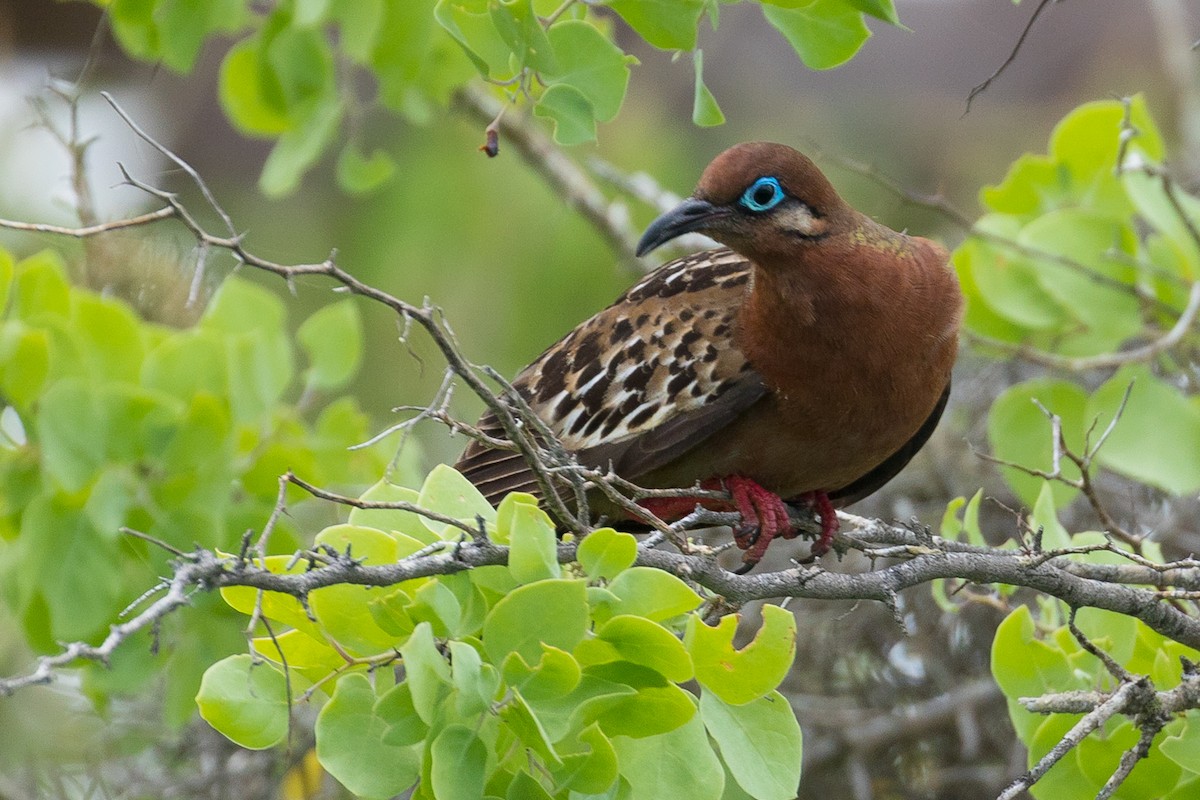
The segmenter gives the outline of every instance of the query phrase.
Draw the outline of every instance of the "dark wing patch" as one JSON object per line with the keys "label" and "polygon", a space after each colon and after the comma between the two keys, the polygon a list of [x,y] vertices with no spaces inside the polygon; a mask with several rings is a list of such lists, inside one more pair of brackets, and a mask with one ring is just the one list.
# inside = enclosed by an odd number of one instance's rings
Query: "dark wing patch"
{"label": "dark wing patch", "polygon": [[[734,341],[737,313],[749,285],[750,267],[744,258],[725,248],[696,254],[663,265],[626,292],[613,305],[588,320],[542,354],[514,380],[513,386],[583,464],[603,469],[611,462],[619,474],[632,480],[673,460],[728,424],[767,391],[760,377],[750,366]],[[534,491],[537,483],[518,454],[471,443],[456,466],[495,504],[508,491]],[[479,428],[492,437],[505,437],[491,413],[480,419]]]}

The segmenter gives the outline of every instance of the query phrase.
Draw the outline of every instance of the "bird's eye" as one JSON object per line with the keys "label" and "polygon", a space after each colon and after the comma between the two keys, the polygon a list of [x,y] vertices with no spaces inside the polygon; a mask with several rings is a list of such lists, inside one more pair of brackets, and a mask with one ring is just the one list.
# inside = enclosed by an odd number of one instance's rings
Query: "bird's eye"
{"label": "bird's eye", "polygon": [[749,211],[758,213],[767,211],[778,205],[784,199],[784,193],[777,178],[773,177],[761,177],[748,187],[739,200],[740,204]]}

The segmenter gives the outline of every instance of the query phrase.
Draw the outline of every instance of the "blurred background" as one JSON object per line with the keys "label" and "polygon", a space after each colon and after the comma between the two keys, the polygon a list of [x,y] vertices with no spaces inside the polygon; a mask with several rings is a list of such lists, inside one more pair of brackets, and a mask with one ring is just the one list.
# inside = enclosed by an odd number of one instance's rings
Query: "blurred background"
{"label": "blurred background", "polygon": [[[415,303],[426,297],[443,308],[469,357],[511,375],[579,321],[608,303],[638,275],[586,221],[568,207],[505,143],[495,160],[478,153],[484,125],[469,114],[450,109],[418,127],[383,116],[368,118],[368,140],[396,156],[398,177],[368,197],[347,197],[336,188],[330,164],[312,172],[290,198],[266,201],[255,185],[271,143],[246,139],[231,128],[216,102],[216,73],[225,48],[211,41],[189,77],[127,60],[103,30],[100,9],[86,3],[0,0],[0,217],[75,225],[76,196],[65,151],[38,122],[29,98],[42,96],[53,79],[75,80],[90,57],[80,128],[98,140],[87,161],[97,213],[104,220],[150,208],[141,192],[121,184],[118,161],[143,181],[184,189],[176,171],[128,130],[97,93],[108,90],[149,132],[192,164],[213,188],[253,252],[282,263],[319,261],[336,248],[340,264],[363,280]],[[622,43],[639,57],[621,116],[601,129],[599,144],[569,151],[579,162],[598,156],[625,172],[647,172],[669,191],[686,195],[710,157],[737,141],[771,138],[811,154],[851,203],[887,225],[956,244],[965,233],[950,217],[886,189],[855,165],[865,165],[912,193],[943,198],[973,220],[979,187],[999,181],[1010,162],[1026,151],[1044,152],[1053,124],[1081,102],[1143,92],[1165,135],[1176,171],[1191,186],[1200,167],[1199,66],[1191,45],[1200,38],[1200,5],[1184,0],[1103,0],[1049,5],[1011,66],[967,109],[968,94],[1006,60],[1035,6],[1000,0],[899,0],[905,30],[871,22],[875,35],[848,65],[826,72],[811,72],[752,6],[722,6],[720,32],[702,29],[706,78],[729,122],[706,130],[691,125],[692,68],[627,36]],[[1026,766],[987,668],[992,631],[1004,612],[981,599],[953,617],[942,615],[925,589],[902,598],[906,631],[875,606],[794,602],[804,644],[787,685],[805,734],[804,798],[974,798],[993,794]],[[986,360],[963,352],[950,410],[933,441],[896,481],[852,510],[859,514],[937,524],[949,500],[983,488],[1001,502],[984,504],[990,531],[1017,531],[1017,522],[1001,505],[1014,503],[990,467],[972,452],[984,448],[983,411],[1003,387],[1028,374],[1023,365]],[[273,797],[280,765],[268,755],[242,754],[197,723],[181,734],[143,733],[161,739],[157,760],[131,759],[107,747],[102,717],[82,702],[63,701],[79,735],[71,756],[93,760],[101,797],[150,796],[158,780],[178,797]],[[149,316],[171,324],[187,324],[196,312],[183,304],[194,264],[190,239],[166,227],[108,241],[88,276],[133,298]],[[441,380],[441,365],[426,341],[401,344],[393,317],[367,306],[368,362],[353,390],[381,430],[396,421],[395,406],[427,402]],[[417,444],[424,466],[454,458],[464,442],[430,426]],[[296,320],[331,299],[323,281],[300,281],[293,301]],[[22,256],[48,244],[46,239],[3,232],[0,244]],[[0,798],[26,797],[30,785],[18,771],[0,778]],[[213,286],[235,266],[225,255],[212,255],[208,283]],[[654,217],[653,208],[630,203],[636,226]],[[468,420],[479,411],[464,395],[454,411]],[[50,762],[64,755],[47,742]],[[777,544],[771,558],[793,555]]]}

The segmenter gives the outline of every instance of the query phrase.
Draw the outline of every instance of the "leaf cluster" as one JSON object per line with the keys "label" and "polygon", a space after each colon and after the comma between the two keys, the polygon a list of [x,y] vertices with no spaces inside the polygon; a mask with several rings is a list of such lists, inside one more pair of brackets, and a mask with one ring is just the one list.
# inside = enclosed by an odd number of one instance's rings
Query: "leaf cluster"
{"label": "leaf cluster", "polygon": [[[235,547],[246,528],[258,527],[277,501],[279,472],[291,466],[331,482],[368,481],[385,467],[379,449],[350,454],[345,447],[367,437],[368,421],[352,399],[335,399],[311,415],[287,400],[299,385],[314,399],[344,386],[358,368],[360,340],[357,310],[347,302],[327,306],[291,332],[280,298],[240,278],[226,281],[196,326],[179,330],[143,321],[123,301],[72,285],[58,256],[47,250],[16,263],[0,251],[0,572],[0,596],[21,624],[28,642],[39,651],[55,650],[59,641],[88,640],[106,631],[128,602],[154,583],[163,554],[119,531],[128,525],[174,547]],[[189,645],[155,660],[148,652],[89,675],[89,691],[100,701],[113,689],[130,690],[165,667],[173,672],[170,717],[185,720],[202,664],[231,651],[238,639],[219,617],[195,622],[217,630],[182,636]],[[289,523],[281,524],[277,545],[292,550],[298,545]]]}
{"label": "leaf cluster", "polygon": [[[749,645],[734,648],[737,619],[728,615],[714,628],[703,623],[701,597],[681,579],[660,570],[633,566],[638,546],[633,536],[606,528],[593,531],[579,543],[577,563],[559,565],[554,525],[530,495],[513,493],[494,510],[459,473],[438,466],[417,491],[381,482],[363,499],[403,500],[481,528],[479,536],[510,547],[508,564],[412,580],[384,589],[342,585],[314,590],[304,603],[292,596],[232,586],[221,591],[227,603],[247,615],[261,614],[270,627],[253,642],[254,655],[234,655],[208,668],[197,699],[201,713],[214,727],[245,747],[270,747],[287,738],[294,703],[310,701],[322,706],[315,727],[317,757],[324,768],[357,796],[386,799],[416,784],[414,797],[607,798],[791,798],[800,779],[800,729],[786,700],[776,690],[795,657],[795,620],[777,606],[764,607],[761,627]],[[355,508],[347,523],[326,528],[316,538],[316,546],[372,565],[385,564],[434,546],[451,547],[463,534],[459,527],[404,511]],[[287,556],[272,556],[264,565],[273,572],[305,569]],[[680,685],[693,681],[699,686],[699,698]]]}
{"label": "leaf cluster", "polygon": [[[695,84],[693,118],[697,125],[720,125],[725,117],[703,79],[703,54],[698,44],[703,18],[718,26],[720,8],[732,0],[606,0],[594,3],[577,0],[289,0],[264,6],[243,0],[196,3],[185,0],[112,0],[106,3],[116,39],[129,55],[185,73],[191,70],[204,43],[217,36],[234,36],[235,42],[222,61],[219,99],[229,119],[243,134],[277,140],[260,176],[260,187],[270,195],[293,192],[303,175],[340,139],[335,171],[341,188],[354,193],[374,189],[394,175],[396,163],[386,148],[369,146],[363,120],[377,108],[414,122],[427,122],[469,81],[484,80],[510,103],[531,105],[533,113],[550,121],[558,144],[578,144],[595,140],[597,124],[613,120],[621,108],[635,59],[615,41],[616,17],[653,48],[692,55]],[[806,66],[827,70],[848,61],[870,36],[864,17],[900,24],[892,0],[746,0],[760,4],[765,20],[783,35]],[[366,75],[374,93],[360,98],[360,75]]]}

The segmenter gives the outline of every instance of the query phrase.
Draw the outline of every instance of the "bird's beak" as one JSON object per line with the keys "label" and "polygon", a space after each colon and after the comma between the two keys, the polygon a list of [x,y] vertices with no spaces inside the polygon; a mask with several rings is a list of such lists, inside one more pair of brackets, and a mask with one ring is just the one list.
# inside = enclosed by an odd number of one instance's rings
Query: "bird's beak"
{"label": "bird's beak", "polygon": [[729,210],[714,205],[707,201],[695,198],[688,198],[673,209],[661,215],[648,226],[638,244],[636,254],[640,257],[669,241],[683,234],[703,229],[715,218],[726,216]]}

